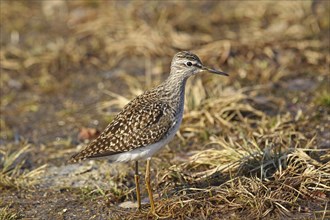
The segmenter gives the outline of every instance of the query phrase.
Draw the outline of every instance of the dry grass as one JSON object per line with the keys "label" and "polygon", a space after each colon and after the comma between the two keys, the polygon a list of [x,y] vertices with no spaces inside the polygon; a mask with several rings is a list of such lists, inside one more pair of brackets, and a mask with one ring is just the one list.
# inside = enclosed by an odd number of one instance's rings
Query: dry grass
{"label": "dry grass", "polygon": [[18,219],[18,215],[16,213],[10,212],[8,207],[3,207],[5,208],[0,208],[0,220],[14,220]]}
{"label": "dry grass", "polygon": [[[54,188],[42,189],[52,196],[53,206],[48,213],[41,212],[50,206],[43,197],[33,192],[45,164],[60,168],[72,152],[76,151],[76,135],[81,127],[96,127],[101,130],[128,101],[145,90],[160,83],[167,75],[171,58],[178,50],[191,50],[200,56],[204,63],[230,73],[230,77],[225,78],[205,74],[189,79],[186,90],[187,96],[183,123],[174,141],[153,159],[156,208],[160,217],[172,219],[237,219],[286,218],[329,219],[330,177],[329,74],[330,57],[329,50],[330,4],[326,1],[309,1],[215,2],[133,2],[83,1],[68,2],[59,0],[42,2],[1,1],[1,48],[0,55],[1,67],[0,90],[1,94],[0,175],[0,188],[19,196],[20,189],[43,205],[36,206],[37,213],[28,213],[26,202],[8,201],[7,193],[1,198],[7,201],[1,210],[0,215],[15,218],[15,212],[27,217],[56,218],[102,217],[135,219],[151,217],[148,213],[149,208],[146,204],[141,212],[117,207],[122,201],[134,199],[133,177],[127,165],[124,172],[110,170],[108,174],[99,174],[100,181],[117,180],[117,184],[106,187],[96,184],[64,194],[70,201],[62,204],[63,192]],[[21,135],[33,143],[20,145],[14,144]],[[24,161],[28,161],[32,167],[26,168]],[[33,149],[28,159],[24,155]],[[107,167],[101,162],[98,167]]]}
{"label": "dry grass", "polygon": [[[239,176],[232,174],[239,169],[234,165],[220,170],[218,166],[210,172],[205,172],[203,178],[199,177],[200,172],[191,172],[189,176],[196,181],[194,187],[186,187],[176,193],[171,199],[164,202],[160,202],[159,212],[165,215],[170,213],[173,219],[177,213],[183,212],[178,210],[183,204],[187,203],[186,209],[181,217],[187,216],[191,216],[195,218],[217,214],[224,214],[232,212],[247,215],[248,218],[259,218],[275,216],[292,217],[301,211],[302,213],[310,211],[306,205],[300,205],[298,204],[308,198],[316,201],[327,202],[327,197],[330,191],[329,184],[329,164],[321,164],[309,157],[303,150],[298,149],[293,152],[280,158],[275,158],[263,162],[258,170],[253,169],[254,173],[261,172],[268,168],[273,169],[277,166],[277,171],[266,178],[259,178],[258,175]],[[196,161],[189,164],[191,166],[209,165],[209,161],[202,163]],[[217,155],[213,152],[210,156],[211,158],[225,156],[221,151]],[[175,170],[175,172],[186,173],[188,168],[184,165],[182,169]],[[200,209],[200,204],[204,204],[202,209],[204,213],[196,214],[198,209]],[[228,171],[227,180],[230,175],[232,177],[223,183],[223,177]],[[206,181],[213,186],[209,187],[198,187],[199,185],[204,186]],[[270,157],[264,154],[260,157]],[[191,205],[188,201],[195,203],[195,205]],[[252,164],[244,164],[247,166]]]}
{"label": "dry grass", "polygon": [[29,170],[25,167],[26,163],[25,157],[29,151],[30,145],[26,144],[22,144],[24,146],[17,151],[9,152],[10,147],[8,144],[9,149],[5,152],[3,145],[0,149],[0,189],[14,188],[19,190],[23,188],[30,188],[38,182],[38,178],[43,172],[46,165],[41,166],[32,170]]}

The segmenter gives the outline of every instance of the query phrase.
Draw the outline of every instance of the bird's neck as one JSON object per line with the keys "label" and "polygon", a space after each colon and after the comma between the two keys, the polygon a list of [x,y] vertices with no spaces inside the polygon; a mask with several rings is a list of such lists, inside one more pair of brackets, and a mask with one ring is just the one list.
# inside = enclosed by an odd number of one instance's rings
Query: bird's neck
{"label": "bird's neck", "polygon": [[188,77],[184,77],[184,75],[172,74],[170,74],[170,75],[166,81],[161,85],[163,87],[162,92],[163,90],[162,98],[168,102],[170,102],[172,107],[176,109],[181,111],[176,113],[182,113],[183,111],[185,92],[185,87]]}

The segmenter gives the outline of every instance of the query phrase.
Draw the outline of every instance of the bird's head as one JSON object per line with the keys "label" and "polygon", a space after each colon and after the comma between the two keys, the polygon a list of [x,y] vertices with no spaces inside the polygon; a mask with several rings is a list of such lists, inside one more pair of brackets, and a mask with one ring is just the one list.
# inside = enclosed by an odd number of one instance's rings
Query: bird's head
{"label": "bird's head", "polygon": [[178,52],[173,58],[171,64],[171,74],[174,74],[184,76],[185,78],[189,78],[188,77],[204,71],[220,75],[223,75],[228,76],[228,74],[227,73],[212,69],[205,66],[203,64],[197,55],[194,54],[190,52],[184,51],[180,52]]}

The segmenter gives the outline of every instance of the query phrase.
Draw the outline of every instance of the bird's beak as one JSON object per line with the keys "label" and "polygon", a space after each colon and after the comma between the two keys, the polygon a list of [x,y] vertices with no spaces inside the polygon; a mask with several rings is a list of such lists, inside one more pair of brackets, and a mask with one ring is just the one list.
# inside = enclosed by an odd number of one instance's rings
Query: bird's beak
{"label": "bird's beak", "polygon": [[212,69],[208,68],[209,67],[202,66],[202,68],[200,68],[204,71],[205,71],[216,74],[220,75],[229,76],[229,74],[227,74],[227,73]]}

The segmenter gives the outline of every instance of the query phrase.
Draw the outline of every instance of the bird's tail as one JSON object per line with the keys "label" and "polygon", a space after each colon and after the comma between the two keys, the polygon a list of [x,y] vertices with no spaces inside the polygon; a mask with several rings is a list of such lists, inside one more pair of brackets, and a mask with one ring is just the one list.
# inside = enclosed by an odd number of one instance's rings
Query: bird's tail
{"label": "bird's tail", "polygon": [[84,155],[84,154],[81,153],[83,152],[80,152],[76,154],[71,157],[67,162],[69,164],[78,163],[86,159]]}

